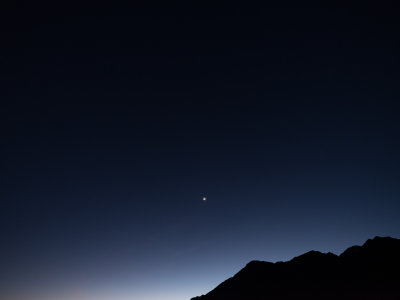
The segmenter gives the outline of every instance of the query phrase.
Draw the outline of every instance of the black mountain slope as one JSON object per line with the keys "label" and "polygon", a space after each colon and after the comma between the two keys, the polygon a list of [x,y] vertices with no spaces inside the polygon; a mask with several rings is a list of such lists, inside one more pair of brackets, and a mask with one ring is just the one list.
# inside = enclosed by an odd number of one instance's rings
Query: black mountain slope
{"label": "black mountain slope", "polygon": [[205,295],[193,298],[191,300],[253,300],[322,299],[383,300],[390,299],[400,300],[400,240],[388,237],[376,237],[366,241],[363,245],[350,247],[339,256],[331,253],[322,253],[315,251],[308,252],[289,261],[273,263],[258,261],[252,261],[236,274]]}

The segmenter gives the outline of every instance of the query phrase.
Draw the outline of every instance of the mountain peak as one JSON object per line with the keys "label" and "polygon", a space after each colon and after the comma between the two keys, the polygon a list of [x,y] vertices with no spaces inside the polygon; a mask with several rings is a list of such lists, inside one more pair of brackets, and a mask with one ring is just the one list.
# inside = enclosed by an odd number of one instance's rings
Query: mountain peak
{"label": "mountain peak", "polygon": [[266,300],[307,299],[311,300],[322,299],[366,299],[370,300],[395,299],[400,299],[400,272],[400,240],[389,237],[377,237],[368,240],[361,246],[353,246],[347,249],[339,256],[332,253],[322,253],[318,251],[310,251],[285,262],[274,263],[261,261],[251,261],[233,277],[225,281],[207,294],[193,299],[200,300]]}
{"label": "mountain peak", "polygon": [[382,246],[386,245],[393,244],[397,243],[398,239],[397,239],[387,236],[384,237],[376,236],[372,239],[368,239],[363,245],[364,246],[377,245]]}

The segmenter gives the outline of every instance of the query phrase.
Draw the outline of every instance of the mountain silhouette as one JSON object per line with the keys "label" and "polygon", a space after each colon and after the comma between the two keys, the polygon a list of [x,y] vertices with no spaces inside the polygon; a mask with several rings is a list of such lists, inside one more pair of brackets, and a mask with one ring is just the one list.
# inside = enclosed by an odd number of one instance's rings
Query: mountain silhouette
{"label": "mountain silhouette", "polygon": [[253,300],[320,299],[327,299],[378,300],[392,299],[400,300],[400,240],[389,237],[377,237],[367,240],[362,246],[352,246],[339,255],[311,251],[294,258],[290,261],[273,263],[260,261],[252,261],[235,275],[222,283],[207,294],[191,299],[195,300]]}

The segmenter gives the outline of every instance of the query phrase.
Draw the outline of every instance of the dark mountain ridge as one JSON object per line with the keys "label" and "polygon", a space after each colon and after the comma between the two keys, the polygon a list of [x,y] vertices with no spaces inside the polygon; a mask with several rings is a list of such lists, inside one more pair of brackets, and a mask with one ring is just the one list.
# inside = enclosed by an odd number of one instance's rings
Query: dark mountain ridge
{"label": "dark mountain ridge", "polygon": [[339,255],[311,251],[296,257],[289,261],[275,263],[259,261],[251,261],[245,267],[232,277],[222,283],[207,294],[191,299],[195,300],[242,300],[325,299],[361,299],[365,300],[374,299],[400,299],[400,240],[389,237],[377,237],[367,240],[362,246],[352,246]]}

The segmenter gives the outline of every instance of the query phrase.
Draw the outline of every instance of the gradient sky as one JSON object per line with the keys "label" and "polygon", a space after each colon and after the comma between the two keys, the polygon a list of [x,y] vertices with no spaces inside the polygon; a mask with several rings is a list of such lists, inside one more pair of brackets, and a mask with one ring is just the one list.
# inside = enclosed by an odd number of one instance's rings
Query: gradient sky
{"label": "gradient sky", "polygon": [[387,4],[340,7],[334,6],[292,5],[253,7],[226,2],[218,5],[133,5],[129,7],[93,5],[29,4],[2,9],[1,83],[1,196],[0,298],[12,300],[186,300],[209,291],[254,259],[272,261],[287,260],[310,249],[337,253],[377,235],[400,237],[400,103],[399,18],[394,8]]}

